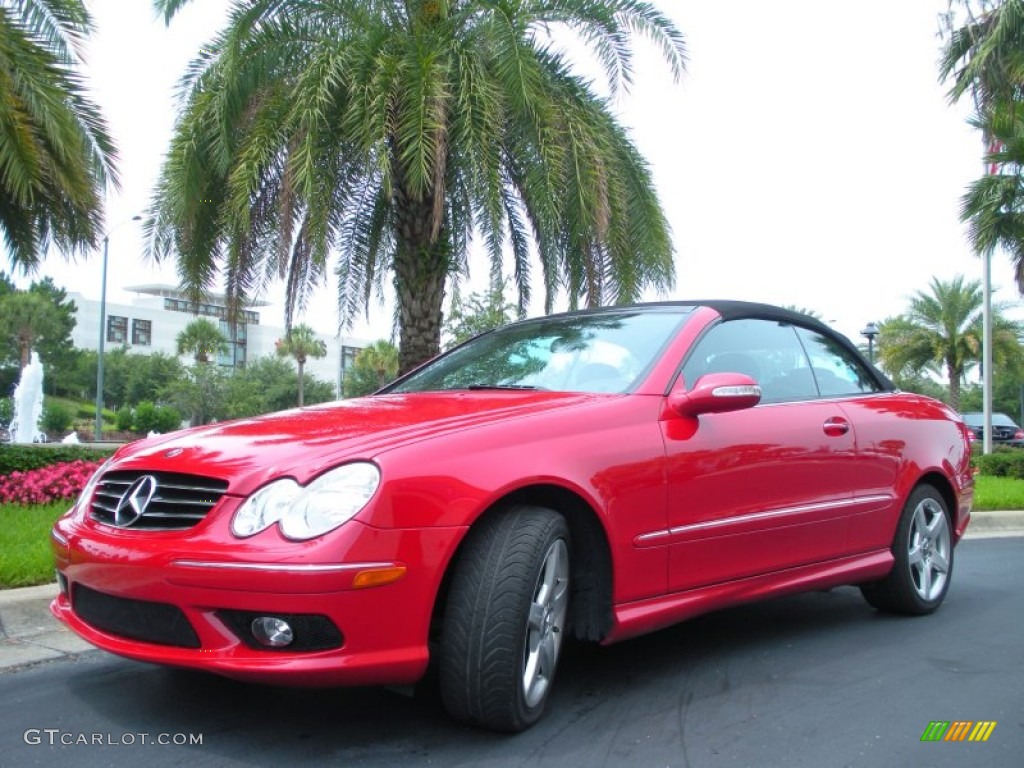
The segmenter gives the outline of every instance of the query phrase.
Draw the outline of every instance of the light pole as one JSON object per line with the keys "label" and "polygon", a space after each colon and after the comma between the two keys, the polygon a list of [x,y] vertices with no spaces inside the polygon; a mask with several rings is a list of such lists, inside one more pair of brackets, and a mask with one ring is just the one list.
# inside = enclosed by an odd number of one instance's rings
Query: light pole
{"label": "light pole", "polygon": [[873,322],[870,322],[859,332],[868,339],[868,343],[869,362],[873,365],[874,361],[873,342],[880,332],[877,324]]}
{"label": "light pole", "polygon": [[98,442],[102,439],[104,394],[104,354],[106,330],[105,315],[109,237],[112,232],[129,221],[139,221],[143,217],[136,215],[127,220],[121,222],[105,232],[103,238],[103,252],[101,284],[101,290],[97,375],[97,387],[95,409],[95,421],[94,442]]}

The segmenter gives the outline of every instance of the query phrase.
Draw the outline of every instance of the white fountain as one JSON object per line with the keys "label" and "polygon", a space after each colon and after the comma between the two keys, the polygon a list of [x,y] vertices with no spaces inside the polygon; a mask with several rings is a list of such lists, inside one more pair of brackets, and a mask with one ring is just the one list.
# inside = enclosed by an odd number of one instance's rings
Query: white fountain
{"label": "white fountain", "polygon": [[45,437],[38,427],[42,413],[43,397],[43,368],[37,353],[32,351],[30,362],[22,371],[19,382],[15,389],[13,400],[13,416],[10,428],[11,442],[18,443],[45,442]]}

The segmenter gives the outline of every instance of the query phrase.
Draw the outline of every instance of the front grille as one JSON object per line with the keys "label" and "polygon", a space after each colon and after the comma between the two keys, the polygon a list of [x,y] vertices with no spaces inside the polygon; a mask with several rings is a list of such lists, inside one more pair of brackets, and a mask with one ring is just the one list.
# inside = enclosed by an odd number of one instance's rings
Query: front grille
{"label": "front grille", "polygon": [[96,591],[75,583],[72,589],[72,610],[87,624],[114,635],[157,644],[189,648],[200,648],[200,641],[184,613],[174,605],[116,597]]}
{"label": "front grille", "polygon": [[118,525],[117,512],[118,506],[133,484],[147,475],[155,481],[156,491],[145,505],[141,515],[127,523],[132,529],[159,530],[173,530],[190,528],[202,521],[210,510],[219,500],[227,489],[227,481],[180,473],[132,471],[114,471],[104,475],[97,487],[91,503],[91,516],[97,521],[112,525]]}

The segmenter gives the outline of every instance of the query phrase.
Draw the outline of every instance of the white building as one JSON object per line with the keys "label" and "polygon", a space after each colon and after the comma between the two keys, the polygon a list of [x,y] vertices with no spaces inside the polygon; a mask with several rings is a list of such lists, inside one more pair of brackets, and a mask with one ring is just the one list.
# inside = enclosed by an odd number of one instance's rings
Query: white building
{"label": "white building", "polygon": [[[231,338],[224,295],[210,295],[207,302],[195,304],[178,288],[170,285],[153,284],[126,288],[138,296],[129,304],[106,302],[105,350],[127,346],[129,353],[150,354],[158,352],[177,357],[177,338],[187,325],[198,317],[204,317],[218,323],[225,337]],[[259,308],[269,305],[264,302],[251,302],[243,312],[236,330],[235,341],[228,353],[218,357],[217,362],[225,366],[244,366],[248,360],[276,355],[275,343],[285,336],[285,328],[261,325]],[[351,368],[356,352],[369,344],[365,340],[344,336],[329,336],[317,334],[327,347],[327,356],[308,360],[304,369],[306,373],[319,379],[333,383],[340,394],[345,372]],[[100,302],[69,291],[68,297],[76,306],[76,325],[72,335],[74,346],[81,349],[99,350]]]}

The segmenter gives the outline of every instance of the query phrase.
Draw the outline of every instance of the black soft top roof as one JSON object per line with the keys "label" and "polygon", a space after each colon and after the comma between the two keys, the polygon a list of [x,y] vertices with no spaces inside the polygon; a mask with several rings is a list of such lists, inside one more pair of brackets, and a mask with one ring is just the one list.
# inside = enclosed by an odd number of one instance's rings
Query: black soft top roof
{"label": "black soft top roof", "polygon": [[[811,325],[830,330],[824,323],[806,314],[768,304],[735,300],[680,300],[618,305],[613,305],[561,313],[569,315],[603,313],[661,308],[665,309],[707,307],[713,309],[725,319],[750,318],[769,319],[795,323],[807,326]],[[533,319],[544,319],[542,316]]]}

